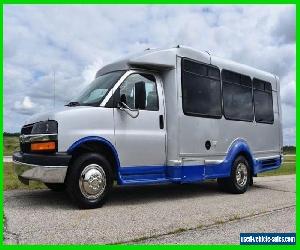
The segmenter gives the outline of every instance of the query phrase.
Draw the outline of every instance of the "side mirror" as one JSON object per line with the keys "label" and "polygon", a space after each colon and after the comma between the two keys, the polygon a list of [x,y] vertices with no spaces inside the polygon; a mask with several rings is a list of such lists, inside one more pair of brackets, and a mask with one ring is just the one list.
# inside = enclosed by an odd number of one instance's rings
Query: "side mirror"
{"label": "side mirror", "polygon": [[136,82],[135,85],[134,92],[135,90],[135,108],[138,109],[145,109],[146,105],[146,91],[145,82],[141,81],[140,82]]}

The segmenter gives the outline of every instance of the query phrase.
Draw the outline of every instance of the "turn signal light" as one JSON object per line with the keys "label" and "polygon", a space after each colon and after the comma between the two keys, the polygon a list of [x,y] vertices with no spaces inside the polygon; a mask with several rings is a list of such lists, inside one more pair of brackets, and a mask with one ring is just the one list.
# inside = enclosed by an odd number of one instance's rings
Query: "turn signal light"
{"label": "turn signal light", "polygon": [[41,142],[37,143],[32,143],[31,146],[31,151],[52,151],[56,149],[56,145],[55,142]]}

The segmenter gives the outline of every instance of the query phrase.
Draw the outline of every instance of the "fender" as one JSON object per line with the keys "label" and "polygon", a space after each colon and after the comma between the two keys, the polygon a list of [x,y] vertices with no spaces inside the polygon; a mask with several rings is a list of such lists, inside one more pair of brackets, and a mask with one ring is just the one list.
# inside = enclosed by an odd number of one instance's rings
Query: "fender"
{"label": "fender", "polygon": [[244,154],[249,162],[251,170],[253,171],[254,170],[255,162],[253,155],[248,144],[244,139],[240,138],[234,140],[229,148],[228,152],[224,161],[223,164],[231,166],[229,168],[230,174],[232,166],[232,165],[234,161],[239,154]]}
{"label": "fender", "polygon": [[236,158],[239,154],[242,154],[246,156],[248,161],[250,165],[251,171],[254,171],[254,162],[251,151],[249,146],[245,140],[240,138],[236,138],[230,145],[225,158],[221,163],[214,165],[204,165],[205,169],[205,179],[225,178],[230,176],[232,168],[233,163]]}
{"label": "fender", "polygon": [[86,136],[88,137],[84,137],[78,140],[71,145],[67,151],[68,154],[70,154],[77,148],[82,144],[88,142],[97,142],[106,146],[109,148],[113,155],[116,163],[117,163],[117,171],[118,181],[120,181],[120,163],[119,159],[118,154],[114,146],[111,142],[106,139],[102,137],[96,136]]}

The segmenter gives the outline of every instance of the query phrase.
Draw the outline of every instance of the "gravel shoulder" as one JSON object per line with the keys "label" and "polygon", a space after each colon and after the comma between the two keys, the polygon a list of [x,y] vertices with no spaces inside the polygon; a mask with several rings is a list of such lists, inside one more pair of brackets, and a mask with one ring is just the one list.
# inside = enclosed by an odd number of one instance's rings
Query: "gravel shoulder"
{"label": "gravel shoulder", "polygon": [[[254,185],[244,195],[235,195],[223,193],[218,190],[216,182],[205,182],[200,184],[120,187],[115,188],[109,200],[102,208],[91,210],[79,210],[73,206],[65,193],[55,193],[48,190],[17,190],[4,192],[5,235],[5,244],[72,244],[76,243],[87,244],[150,243],[190,243],[194,244],[215,243],[231,243],[235,244],[239,242],[239,233],[248,230],[256,232],[272,229],[281,230],[275,232],[295,231],[295,175],[261,177],[255,178]],[[228,238],[226,232],[234,235]]]}

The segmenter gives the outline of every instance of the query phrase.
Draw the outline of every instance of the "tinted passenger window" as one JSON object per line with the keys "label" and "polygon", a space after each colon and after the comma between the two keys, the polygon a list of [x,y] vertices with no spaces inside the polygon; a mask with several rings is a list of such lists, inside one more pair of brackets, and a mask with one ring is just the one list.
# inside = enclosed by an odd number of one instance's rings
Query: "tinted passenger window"
{"label": "tinted passenger window", "polygon": [[[157,89],[154,75],[146,74],[141,74],[135,73],[137,74],[132,74],[127,77],[121,85],[119,93],[120,93],[120,99],[127,104],[130,108],[134,109],[147,110],[154,111],[159,110]],[[136,97],[136,88],[140,88],[138,92],[141,93]]]}
{"label": "tinted passenger window", "polygon": [[252,95],[252,82],[250,77],[226,70],[222,70],[223,92],[223,96],[224,114],[225,118],[234,120],[249,121],[253,121],[254,116],[253,112]]}
{"label": "tinted passenger window", "polygon": [[258,79],[254,79],[253,81],[254,89],[254,94],[255,114],[255,118],[256,122],[269,123],[273,123],[274,119],[273,107],[272,92],[272,87],[270,83]]}
{"label": "tinted passenger window", "polygon": [[220,71],[215,67],[195,62],[187,59],[182,59],[182,87],[183,111],[185,115],[199,116],[220,118],[222,114],[221,113],[221,94],[220,75]]}

